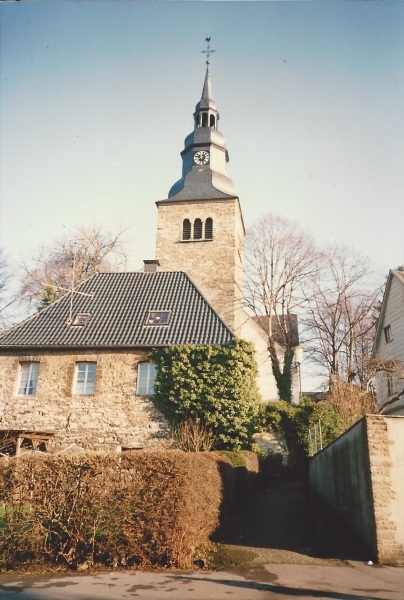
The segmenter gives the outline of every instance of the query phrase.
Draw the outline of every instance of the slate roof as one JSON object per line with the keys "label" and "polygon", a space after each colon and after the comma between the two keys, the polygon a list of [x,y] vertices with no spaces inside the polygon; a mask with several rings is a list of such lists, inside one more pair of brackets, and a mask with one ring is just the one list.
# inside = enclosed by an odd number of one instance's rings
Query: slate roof
{"label": "slate roof", "polygon": [[[217,314],[196,287],[185,272],[164,272],[138,273],[105,273],[95,274],[75,289],[82,292],[93,293],[93,299],[74,293],[72,317],[73,321],[77,313],[90,313],[91,317],[83,327],[68,326],[70,295],[66,295],[7,332],[0,336],[0,348],[43,347],[149,347],[191,343],[206,345],[224,345],[229,343],[234,335]],[[171,310],[171,318],[168,326],[143,326],[148,311]]]}

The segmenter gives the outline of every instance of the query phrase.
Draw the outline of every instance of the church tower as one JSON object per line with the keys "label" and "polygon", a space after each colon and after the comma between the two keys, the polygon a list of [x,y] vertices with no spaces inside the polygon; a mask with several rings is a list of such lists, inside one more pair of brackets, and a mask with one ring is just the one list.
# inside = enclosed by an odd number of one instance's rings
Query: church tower
{"label": "church tower", "polygon": [[229,159],[224,139],[218,128],[219,114],[212,96],[210,77],[208,65],[201,98],[196,106],[194,116],[194,131],[186,137],[182,157],[182,178],[171,187],[167,199],[156,202],[158,209],[158,226],[156,246],[156,257],[162,271],[185,271],[228,325],[235,333],[240,326],[242,290],[242,253],[243,237],[245,233],[240,204],[233,183],[226,175],[226,166]]}

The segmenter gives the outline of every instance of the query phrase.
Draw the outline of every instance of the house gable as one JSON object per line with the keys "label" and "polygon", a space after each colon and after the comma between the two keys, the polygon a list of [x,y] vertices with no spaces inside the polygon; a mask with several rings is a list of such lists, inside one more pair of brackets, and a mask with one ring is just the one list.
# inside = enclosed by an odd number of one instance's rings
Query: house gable
{"label": "house gable", "polygon": [[388,403],[392,412],[397,396],[401,394],[404,388],[404,275],[403,271],[391,270],[389,275],[384,296],[374,344],[373,357],[383,361],[397,361],[402,368],[403,373],[399,373],[396,368],[389,381],[389,374],[385,371],[381,371],[376,374],[376,385],[378,406],[379,410]]}

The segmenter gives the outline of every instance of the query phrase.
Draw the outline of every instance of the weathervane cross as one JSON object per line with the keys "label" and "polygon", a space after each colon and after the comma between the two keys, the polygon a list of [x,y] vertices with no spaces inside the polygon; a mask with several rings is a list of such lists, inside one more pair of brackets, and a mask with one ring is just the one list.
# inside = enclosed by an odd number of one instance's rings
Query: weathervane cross
{"label": "weathervane cross", "polygon": [[207,56],[206,64],[209,65],[209,58],[211,54],[215,52],[215,50],[211,49],[210,44],[211,37],[208,37],[204,39],[207,43],[207,49],[200,52],[206,54]]}

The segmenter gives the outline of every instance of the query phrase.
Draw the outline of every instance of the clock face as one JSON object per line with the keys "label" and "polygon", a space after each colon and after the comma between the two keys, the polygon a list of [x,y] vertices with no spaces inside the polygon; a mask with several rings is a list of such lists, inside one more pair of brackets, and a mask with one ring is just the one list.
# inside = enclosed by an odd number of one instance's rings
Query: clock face
{"label": "clock face", "polygon": [[209,159],[209,153],[206,151],[199,151],[194,154],[194,162],[199,165],[204,165],[208,163]]}

